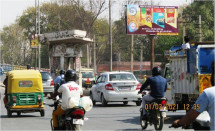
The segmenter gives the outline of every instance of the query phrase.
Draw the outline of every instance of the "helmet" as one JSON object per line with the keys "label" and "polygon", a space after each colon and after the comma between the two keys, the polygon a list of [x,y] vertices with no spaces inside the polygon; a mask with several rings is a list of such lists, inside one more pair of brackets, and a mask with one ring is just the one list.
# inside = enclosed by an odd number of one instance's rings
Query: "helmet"
{"label": "helmet", "polygon": [[161,74],[161,68],[158,66],[154,67],[153,66],[152,72],[152,76],[162,75]]}
{"label": "helmet", "polygon": [[65,74],[65,71],[64,70],[60,70],[60,74]]}
{"label": "helmet", "polygon": [[77,75],[76,76],[76,71],[72,70],[68,70],[65,75],[65,80],[66,82],[71,81],[76,81]]}

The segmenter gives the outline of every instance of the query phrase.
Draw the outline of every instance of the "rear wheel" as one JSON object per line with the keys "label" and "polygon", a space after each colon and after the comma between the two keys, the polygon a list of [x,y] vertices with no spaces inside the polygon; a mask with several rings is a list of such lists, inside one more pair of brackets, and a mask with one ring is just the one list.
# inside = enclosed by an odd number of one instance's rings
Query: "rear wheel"
{"label": "rear wheel", "polygon": [[148,123],[147,119],[144,119],[143,121],[143,115],[142,110],[141,108],[140,115],[140,123],[143,130],[147,128],[148,124]]}
{"label": "rear wheel", "polygon": [[44,117],[45,116],[45,112],[46,111],[42,110],[40,112],[41,117]]}
{"label": "rear wheel", "polygon": [[156,124],[154,124],[155,130],[162,130],[164,122],[164,119],[162,115],[162,112],[159,112],[157,115],[158,123]]}
{"label": "rear wheel", "polygon": [[140,106],[141,105],[141,101],[136,101],[136,106]]}
{"label": "rear wheel", "polygon": [[7,112],[7,116],[10,117],[12,116],[12,113],[8,108]]}
{"label": "rear wheel", "polygon": [[107,101],[105,99],[103,94],[101,97],[101,100],[102,106],[106,106],[107,105]]}
{"label": "rear wheel", "polygon": [[21,112],[17,112],[17,116],[21,116]]}
{"label": "rear wheel", "polygon": [[128,101],[124,101],[123,104],[126,105],[128,104]]}
{"label": "rear wheel", "polygon": [[90,96],[90,97],[94,106],[96,105],[96,101],[94,99],[93,101],[93,96],[91,91]]}

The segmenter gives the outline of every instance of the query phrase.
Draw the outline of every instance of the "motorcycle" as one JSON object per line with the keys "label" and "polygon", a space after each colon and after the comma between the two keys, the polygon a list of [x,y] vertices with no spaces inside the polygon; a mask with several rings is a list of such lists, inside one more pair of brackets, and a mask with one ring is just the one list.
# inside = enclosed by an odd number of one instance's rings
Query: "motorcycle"
{"label": "motorcycle", "polygon": [[[146,102],[145,106],[146,114],[146,118],[143,119],[143,115],[142,106],[140,109],[140,121],[142,129],[146,129],[149,123],[150,125],[154,124],[155,131],[156,130],[162,130],[164,122],[164,120],[166,116],[166,109],[165,105],[167,101],[167,100],[164,96],[163,98],[155,99],[154,100],[150,102]],[[147,91],[143,91],[142,95],[144,96],[145,95],[150,93]]]}
{"label": "motorcycle", "polygon": [[[81,130],[81,127],[84,123],[85,117],[84,119],[85,111],[83,107],[74,107],[66,110],[64,115],[60,116],[58,116],[58,122],[59,130],[72,130],[77,131]],[[54,110],[56,110],[58,105],[60,102],[60,101],[58,98],[54,103],[54,104],[48,106],[53,107],[54,107]],[[53,127],[53,121],[51,118],[50,124],[51,122],[51,127],[52,131],[54,130]]]}

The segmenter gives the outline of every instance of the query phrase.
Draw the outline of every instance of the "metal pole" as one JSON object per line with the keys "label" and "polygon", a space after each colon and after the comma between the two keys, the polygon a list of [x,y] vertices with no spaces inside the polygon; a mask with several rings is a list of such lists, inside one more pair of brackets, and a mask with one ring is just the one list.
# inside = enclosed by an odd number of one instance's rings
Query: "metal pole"
{"label": "metal pole", "polygon": [[97,71],[96,60],[96,43],[95,34],[94,37],[94,73],[95,75]]}
{"label": "metal pole", "polygon": [[109,37],[110,51],[110,71],[112,71],[112,30],[111,17],[111,0],[109,0]]}
{"label": "metal pole", "polygon": [[151,39],[151,71],[154,66],[154,36],[152,34]]}
{"label": "metal pole", "polygon": [[87,44],[87,68],[89,68],[89,44]]}
{"label": "metal pole", "polygon": [[25,55],[26,47],[24,47],[24,67],[25,65]]}
{"label": "metal pole", "polygon": [[182,39],[184,43],[184,38],[186,35],[186,34],[185,21],[182,22],[183,28],[183,38]]}
{"label": "metal pole", "polygon": [[133,72],[133,55],[134,41],[134,35],[131,35],[131,72]]}
{"label": "metal pole", "polygon": [[143,43],[141,43],[141,47],[140,56],[140,76],[142,76],[143,66]]}
{"label": "metal pole", "polygon": [[39,0],[38,1],[38,47],[39,45],[38,50],[38,67],[40,72],[41,63],[40,54],[40,39],[39,41],[40,33],[40,7]]}
{"label": "metal pole", "polygon": [[199,42],[202,42],[202,35],[201,22],[201,15],[199,15]]}
{"label": "metal pole", "polygon": [[[35,0],[35,34],[33,35],[37,34],[37,0]],[[37,64],[37,60],[36,51],[37,49],[35,47],[35,71],[36,69]],[[32,50],[33,52],[33,49]]]}

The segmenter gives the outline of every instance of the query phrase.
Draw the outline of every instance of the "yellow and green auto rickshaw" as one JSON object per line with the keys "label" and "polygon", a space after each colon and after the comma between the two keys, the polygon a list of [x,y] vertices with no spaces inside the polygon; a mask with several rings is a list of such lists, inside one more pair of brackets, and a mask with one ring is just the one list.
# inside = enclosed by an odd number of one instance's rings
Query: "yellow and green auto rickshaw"
{"label": "yellow and green auto rickshaw", "polygon": [[20,113],[36,112],[40,112],[40,115],[43,116],[45,115],[44,104],[43,95],[43,91],[42,80],[40,72],[36,70],[14,70],[7,73],[7,75],[8,79],[6,87],[7,87],[7,93],[6,91],[7,101],[6,105],[7,113],[8,117],[11,117],[12,113],[15,112],[16,112],[18,116],[22,114]]}

